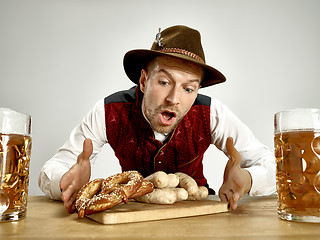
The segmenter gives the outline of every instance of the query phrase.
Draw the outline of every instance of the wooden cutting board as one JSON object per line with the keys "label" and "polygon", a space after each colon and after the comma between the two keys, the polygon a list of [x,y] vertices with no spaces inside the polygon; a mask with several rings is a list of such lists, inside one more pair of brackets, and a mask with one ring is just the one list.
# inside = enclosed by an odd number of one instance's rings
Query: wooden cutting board
{"label": "wooden cutting board", "polygon": [[103,224],[114,224],[136,222],[157,220],[166,219],[186,217],[204,215],[216,213],[224,212],[228,211],[228,205],[229,204],[214,200],[204,200],[200,201],[185,201],[179,202],[169,205],[149,204],[130,201],[126,204],[123,203],[112,208],[99,213],[88,215],[87,217],[96,221]]}

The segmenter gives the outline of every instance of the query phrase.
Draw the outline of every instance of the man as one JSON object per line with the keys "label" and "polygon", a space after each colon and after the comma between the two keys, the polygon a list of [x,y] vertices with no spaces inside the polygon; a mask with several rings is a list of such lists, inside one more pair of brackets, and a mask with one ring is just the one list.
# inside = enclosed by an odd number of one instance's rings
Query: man
{"label": "man", "polygon": [[275,161],[272,153],[254,137],[250,130],[233,115],[228,108],[218,101],[197,93],[200,87],[207,87],[225,81],[225,77],[217,70],[206,64],[200,38],[200,32],[184,26],[173,26],[157,34],[151,50],[131,50],[124,56],[124,67],[127,75],[137,86],[125,91],[119,92],[99,101],[83,120],[72,132],[69,139],[44,166],[41,171],[39,179],[39,184],[44,193],[54,199],[62,199],[67,209],[70,213],[74,211],[74,201],[80,188],[89,181],[91,172],[90,162],[100,150],[104,144],[109,143],[118,159],[123,171],[132,170],[137,170],[145,177],[159,170],[167,172],[183,172],[193,177],[199,185],[209,186],[203,172],[202,158],[210,144],[214,144],[229,157],[225,170],[223,183],[219,191],[219,195],[222,201],[229,202],[232,209],[237,208],[237,201],[246,193],[253,195],[267,195],[275,192]]}

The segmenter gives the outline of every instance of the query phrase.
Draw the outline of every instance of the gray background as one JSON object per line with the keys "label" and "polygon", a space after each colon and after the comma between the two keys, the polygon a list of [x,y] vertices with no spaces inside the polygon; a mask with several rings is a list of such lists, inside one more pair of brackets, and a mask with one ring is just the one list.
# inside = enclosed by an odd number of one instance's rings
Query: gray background
{"label": "gray background", "polygon": [[[219,69],[228,78],[226,83],[199,91],[221,100],[246,124],[250,127],[258,139],[265,144],[273,151],[273,114],[279,111],[299,107],[319,107],[320,45],[320,0],[186,0],[136,1],[60,0],[51,1],[41,0],[0,0],[0,107],[8,107],[14,110],[30,114],[33,118],[33,144],[30,175],[30,194],[35,195],[42,194],[37,184],[39,172],[42,166],[66,140],[73,127],[79,123],[96,101],[116,91],[132,87],[123,70],[122,61],[123,56],[128,50],[140,48],[150,48],[159,27],[163,29],[172,25],[183,24],[197,29],[201,32],[207,63]],[[211,186],[217,190],[221,184],[226,157],[212,146],[205,156],[205,173]],[[106,177],[113,173],[120,171],[117,160],[108,145],[100,154],[93,168],[93,178]]]}

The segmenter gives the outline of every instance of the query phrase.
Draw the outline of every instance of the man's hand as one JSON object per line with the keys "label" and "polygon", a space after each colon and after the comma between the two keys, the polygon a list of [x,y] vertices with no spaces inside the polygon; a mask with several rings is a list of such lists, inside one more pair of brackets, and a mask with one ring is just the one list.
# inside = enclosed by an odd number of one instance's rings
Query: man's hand
{"label": "man's hand", "polygon": [[60,187],[62,191],[62,200],[65,206],[69,213],[73,213],[75,210],[75,200],[78,192],[83,185],[87,183],[90,179],[91,172],[91,168],[89,158],[93,151],[93,147],[91,139],[85,139],[83,145],[83,149],[82,153],[78,156],[76,164],[72,166],[70,170],[63,175],[60,181]]}
{"label": "man's hand", "polygon": [[224,202],[229,202],[232,210],[236,209],[237,205],[237,201],[246,193],[250,192],[252,182],[250,173],[246,170],[241,168],[240,165],[241,161],[241,157],[239,153],[235,148],[233,144],[233,138],[229,137],[226,144],[227,150],[230,156],[225,168],[224,174],[224,178],[223,183],[219,191],[219,195],[220,199]]}

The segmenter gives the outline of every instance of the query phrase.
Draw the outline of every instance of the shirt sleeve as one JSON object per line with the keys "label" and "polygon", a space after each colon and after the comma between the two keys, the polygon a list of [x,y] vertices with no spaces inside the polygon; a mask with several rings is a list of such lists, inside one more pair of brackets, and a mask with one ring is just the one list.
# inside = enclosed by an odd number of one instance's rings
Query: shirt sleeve
{"label": "shirt sleeve", "polygon": [[257,140],[249,128],[238,119],[228,108],[218,100],[214,99],[211,104],[211,134],[212,138],[211,143],[215,145],[219,149],[229,158],[230,157],[226,149],[226,141],[228,137],[233,137],[235,147],[242,157],[241,167],[249,171],[252,178],[252,186],[249,195],[269,195],[276,192],[275,182],[276,170],[275,158],[272,152],[264,145]]}
{"label": "shirt sleeve", "polygon": [[90,158],[91,165],[95,160],[97,154],[107,142],[105,127],[104,100],[100,99],[83,119],[82,122],[73,129],[68,139],[65,143],[56,153],[52,158],[45,163],[40,172],[38,183],[41,190],[49,197],[57,200],[61,199],[61,193],[59,184],[62,176],[76,163],[78,155],[82,152],[83,147],[83,143],[86,138],[91,138],[93,145],[93,153]]}

